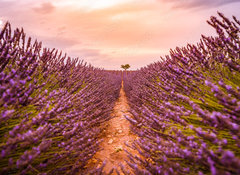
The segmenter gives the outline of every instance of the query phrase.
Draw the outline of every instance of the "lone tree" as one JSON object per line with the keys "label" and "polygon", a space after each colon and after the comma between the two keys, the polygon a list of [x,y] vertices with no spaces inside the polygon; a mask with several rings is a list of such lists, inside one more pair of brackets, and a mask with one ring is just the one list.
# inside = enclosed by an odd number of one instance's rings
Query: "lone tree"
{"label": "lone tree", "polygon": [[[124,64],[126,65],[121,65],[121,69],[122,67],[125,71],[127,76],[127,71],[126,70],[130,68],[130,65],[128,64]],[[122,73],[122,80],[123,78],[123,71]]]}
{"label": "lone tree", "polygon": [[124,64],[126,65],[121,65],[121,69],[122,67],[125,71],[130,68],[130,65],[128,64]]}

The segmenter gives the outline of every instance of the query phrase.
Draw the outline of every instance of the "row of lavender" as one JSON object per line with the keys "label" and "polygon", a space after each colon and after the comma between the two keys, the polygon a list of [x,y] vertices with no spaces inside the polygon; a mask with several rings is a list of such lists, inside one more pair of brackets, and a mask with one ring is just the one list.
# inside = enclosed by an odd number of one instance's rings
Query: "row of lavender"
{"label": "row of lavender", "polygon": [[240,174],[240,34],[240,22],[234,16],[232,21],[226,18],[223,14],[219,13],[220,19],[213,17],[208,22],[211,26],[215,28],[218,35],[215,37],[209,37],[203,36],[198,45],[192,45],[188,44],[187,47],[179,48],[170,51],[170,55],[161,61],[125,76],[124,85],[131,109],[134,118],[125,117],[132,123],[132,130],[136,132],[139,136],[139,140],[133,145],[143,157],[137,157],[133,155],[129,154],[132,161],[128,162],[135,174],[205,174],[221,175]]}
{"label": "row of lavender", "polygon": [[76,174],[74,173],[87,174],[89,171],[86,167],[88,161],[98,149],[99,141],[97,138],[102,129],[99,125],[110,118],[110,113],[119,94],[121,83],[121,75],[115,74],[88,66],[81,61],[64,56],[55,49],[42,48],[41,43],[36,41],[32,43],[31,38],[26,38],[23,30],[16,29],[13,33],[8,22],[0,33],[0,174]]}

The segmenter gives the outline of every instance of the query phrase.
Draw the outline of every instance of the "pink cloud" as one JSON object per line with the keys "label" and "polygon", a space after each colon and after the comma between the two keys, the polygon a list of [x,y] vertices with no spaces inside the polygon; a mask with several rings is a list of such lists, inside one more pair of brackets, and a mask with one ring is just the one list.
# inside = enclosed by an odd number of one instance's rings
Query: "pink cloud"
{"label": "pink cloud", "polygon": [[46,3],[42,3],[39,7],[34,7],[33,10],[38,13],[44,14],[51,13],[54,11],[55,7],[52,3],[48,2],[44,2]]}

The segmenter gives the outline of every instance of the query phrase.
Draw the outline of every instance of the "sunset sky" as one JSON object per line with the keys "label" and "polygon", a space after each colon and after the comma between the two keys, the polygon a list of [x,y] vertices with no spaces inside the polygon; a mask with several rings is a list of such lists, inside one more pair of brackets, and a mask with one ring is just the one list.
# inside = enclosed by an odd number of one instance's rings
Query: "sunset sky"
{"label": "sunset sky", "polygon": [[136,69],[159,60],[159,57],[169,53],[169,49],[178,46],[184,46],[188,43],[195,43],[199,41],[201,34],[208,35],[215,35],[214,30],[205,22],[213,15],[217,16],[217,11],[223,12],[228,17],[235,16],[240,20],[240,0],[140,0],[50,0],[0,0],[0,28],[7,20],[11,23],[13,28],[18,27],[23,27],[27,35],[42,42],[44,47],[56,48],[65,52],[71,57],[78,57],[93,65],[93,66],[108,69],[120,69],[120,65],[127,63],[131,65],[131,70]]}

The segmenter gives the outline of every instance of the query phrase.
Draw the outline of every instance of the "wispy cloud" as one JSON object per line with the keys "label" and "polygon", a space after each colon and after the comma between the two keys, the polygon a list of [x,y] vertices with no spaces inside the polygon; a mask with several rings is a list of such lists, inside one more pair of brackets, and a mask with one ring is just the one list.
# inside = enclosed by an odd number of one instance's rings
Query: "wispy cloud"
{"label": "wispy cloud", "polygon": [[78,45],[82,43],[79,40],[75,39],[67,38],[63,36],[53,36],[55,37],[47,36],[39,36],[39,38],[40,38],[45,42],[43,43],[44,45],[53,46],[55,48],[60,49],[64,49],[72,47],[76,45]]}
{"label": "wispy cloud", "polygon": [[54,11],[55,7],[52,3],[48,2],[45,2],[39,5],[41,6],[38,7],[34,7],[33,10],[38,13],[45,14],[46,14],[50,13]]}
{"label": "wispy cloud", "polygon": [[81,53],[81,55],[83,58],[88,57],[98,57],[102,56],[101,51],[97,49],[88,49],[84,48],[86,49],[81,49],[75,50],[78,54]]}
{"label": "wispy cloud", "polygon": [[10,1],[8,1],[0,0],[0,8],[1,10],[7,7],[8,5],[8,7],[12,7],[14,4],[14,2]]}
{"label": "wispy cloud", "polygon": [[183,8],[187,9],[192,8],[203,8],[201,7],[207,8],[216,7],[227,4],[236,2],[240,2],[240,0],[180,0],[157,0],[160,2],[166,3],[171,3],[174,9],[175,8]]}

